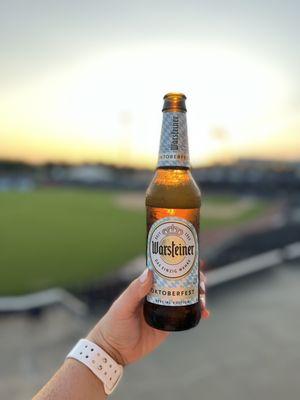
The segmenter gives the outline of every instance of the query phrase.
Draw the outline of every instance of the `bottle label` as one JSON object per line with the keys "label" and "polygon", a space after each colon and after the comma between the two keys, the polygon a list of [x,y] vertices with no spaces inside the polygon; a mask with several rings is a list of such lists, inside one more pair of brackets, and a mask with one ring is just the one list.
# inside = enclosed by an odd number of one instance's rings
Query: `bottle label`
{"label": "bottle label", "polygon": [[163,118],[160,145],[158,161],[158,167],[169,166],[174,166],[189,167],[189,157],[188,144],[187,129],[186,114],[182,112],[163,112]]}
{"label": "bottle label", "polygon": [[188,221],[184,219],[176,217],[167,217],[159,220],[154,223],[151,228],[148,235],[147,252],[147,265],[149,269],[153,271],[154,281],[153,286],[147,297],[148,301],[155,304],[167,306],[184,306],[193,304],[198,302],[198,264],[199,260],[198,239],[196,231],[193,225]]}

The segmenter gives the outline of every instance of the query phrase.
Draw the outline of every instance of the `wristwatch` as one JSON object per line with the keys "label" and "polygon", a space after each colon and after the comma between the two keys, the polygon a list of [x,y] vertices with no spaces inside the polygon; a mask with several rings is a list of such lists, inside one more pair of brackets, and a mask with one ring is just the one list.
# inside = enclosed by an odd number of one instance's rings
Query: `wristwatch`
{"label": "wristwatch", "polygon": [[99,379],[103,382],[105,393],[109,395],[114,391],[120,381],[123,374],[123,367],[116,362],[112,357],[96,344],[86,339],[80,339],[74,347],[67,356],[66,358],[71,358],[75,359],[79,361],[88,367],[96,376]]}

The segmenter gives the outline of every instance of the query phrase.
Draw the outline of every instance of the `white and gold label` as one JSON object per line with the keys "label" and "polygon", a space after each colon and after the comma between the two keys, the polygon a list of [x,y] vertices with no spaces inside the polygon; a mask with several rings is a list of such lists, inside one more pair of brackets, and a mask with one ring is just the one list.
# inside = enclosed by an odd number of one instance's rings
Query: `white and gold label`
{"label": "white and gold label", "polygon": [[154,284],[147,298],[149,302],[156,304],[171,306],[183,306],[193,304],[198,302],[198,262],[199,258],[198,239],[196,231],[193,225],[188,221],[184,219],[175,217],[166,217],[155,222],[152,226],[148,234],[147,255],[147,267],[153,271],[154,279]]}

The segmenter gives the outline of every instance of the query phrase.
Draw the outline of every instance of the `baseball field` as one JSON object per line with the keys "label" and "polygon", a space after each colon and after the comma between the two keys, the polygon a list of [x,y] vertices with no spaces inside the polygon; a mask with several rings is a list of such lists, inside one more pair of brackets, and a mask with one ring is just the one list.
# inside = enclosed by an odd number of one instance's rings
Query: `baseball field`
{"label": "baseball field", "polygon": [[[29,292],[55,286],[72,287],[79,287],[87,283],[98,280],[105,274],[119,267],[144,251],[145,241],[145,218],[142,193],[129,193],[99,190],[51,188],[26,192],[0,192],[0,266],[1,270],[0,295],[17,294]],[[236,225],[262,215],[268,204],[258,199],[242,199],[237,196],[228,196],[206,195],[204,199],[202,229],[209,229],[229,225]]]}

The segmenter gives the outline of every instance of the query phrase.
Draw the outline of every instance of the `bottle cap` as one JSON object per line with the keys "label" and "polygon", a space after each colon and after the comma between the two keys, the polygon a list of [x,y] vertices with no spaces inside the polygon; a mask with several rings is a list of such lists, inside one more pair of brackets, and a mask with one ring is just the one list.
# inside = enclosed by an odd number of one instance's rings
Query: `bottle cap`
{"label": "bottle cap", "polygon": [[183,93],[171,92],[173,93],[167,93],[164,97],[164,103],[162,111],[177,112],[185,112],[187,111],[185,103],[186,97]]}

